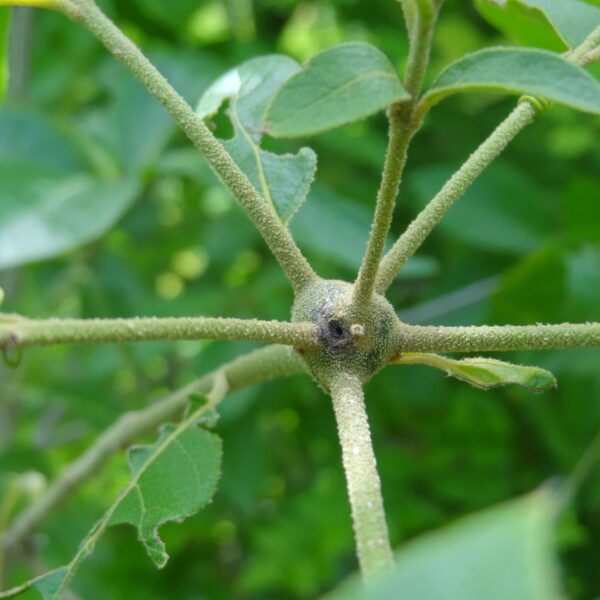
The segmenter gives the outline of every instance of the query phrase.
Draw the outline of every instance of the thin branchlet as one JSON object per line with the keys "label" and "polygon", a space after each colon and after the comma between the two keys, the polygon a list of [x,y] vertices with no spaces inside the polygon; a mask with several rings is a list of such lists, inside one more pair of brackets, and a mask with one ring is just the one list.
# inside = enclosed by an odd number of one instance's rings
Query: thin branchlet
{"label": "thin branchlet", "polygon": [[157,318],[101,319],[28,319],[18,316],[4,315],[0,321],[0,348],[8,350],[18,347],[61,344],[100,344],[105,343],[168,340],[192,340],[213,339],[230,340],[285,344],[300,348],[315,347],[316,339],[313,324],[224,318]]}
{"label": "thin branchlet", "polygon": [[313,270],[300,251],[288,230],[279,219],[272,206],[261,197],[244,174],[201,119],[130,39],[125,36],[92,0],[74,0],[75,9],[68,14],[72,19],[81,23],[94,34],[119,61],[123,63],[157,100],[163,105],[183,131],[204,156],[227,188],[246,211],[278,261],[297,293],[316,278]]}
{"label": "thin branchlet", "polygon": [[469,186],[494,159],[498,157],[512,139],[527,125],[533,120],[536,110],[530,102],[521,102],[512,112],[477,149],[410,224],[381,262],[376,284],[376,291],[382,293],[386,291],[401,269],[457,200],[461,198]]}
{"label": "thin branchlet", "polygon": [[[518,133],[533,120],[537,112],[536,103],[523,97],[512,112],[476,150],[413,221],[382,260],[378,273],[375,289],[378,293],[384,293],[390,286],[400,270],[424,241],[446,213],[465,192],[489,164],[495,160]],[[571,62],[581,65],[587,64],[588,57],[593,56],[600,44],[600,27],[598,27],[576,48],[564,57]],[[425,114],[417,104],[413,117],[419,124]]]}
{"label": "thin branchlet", "polygon": [[381,259],[392,220],[396,199],[405,165],[410,142],[417,128],[413,115],[428,63],[435,22],[437,14],[430,0],[419,0],[412,7],[410,23],[410,47],[404,86],[411,97],[408,101],[393,104],[388,108],[389,131],[388,144],[381,181],[377,196],[375,212],[364,257],[356,279],[352,305],[360,312],[360,307],[367,307],[371,301]]}
{"label": "thin branchlet", "polygon": [[473,352],[523,350],[542,350],[600,346],[600,323],[591,323],[575,324],[565,323],[561,324],[518,326],[511,325],[501,326],[474,326],[470,327],[418,326],[402,324],[395,333],[394,347],[398,354],[405,352]]}
{"label": "thin branchlet", "polygon": [[18,514],[7,531],[0,538],[0,551],[22,543],[63,501],[101,469],[110,456],[179,414],[185,407],[191,393],[205,394],[210,391],[217,374],[225,376],[229,393],[272,378],[291,375],[305,371],[305,367],[298,355],[288,347],[274,345],[253,351],[225,364],[159,401],[143,409],[122,415],[112,426],[105,430],[83,454],[70,464],[63,471],[37,499]]}

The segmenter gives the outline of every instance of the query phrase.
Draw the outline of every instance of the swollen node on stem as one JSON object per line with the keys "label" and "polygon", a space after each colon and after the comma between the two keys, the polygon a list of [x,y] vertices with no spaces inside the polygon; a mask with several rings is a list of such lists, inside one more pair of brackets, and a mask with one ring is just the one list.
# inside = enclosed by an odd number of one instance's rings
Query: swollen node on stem
{"label": "swollen node on stem", "polygon": [[354,285],[343,281],[333,280],[319,280],[296,298],[293,308],[292,317],[293,322],[309,322],[313,324],[317,341],[317,347],[299,350],[313,376],[324,389],[328,390],[328,384],[331,374],[341,371],[352,374],[361,381],[366,381],[389,361],[394,353],[395,341],[400,323],[391,304],[382,296],[374,295],[370,304],[357,308],[353,305]]}

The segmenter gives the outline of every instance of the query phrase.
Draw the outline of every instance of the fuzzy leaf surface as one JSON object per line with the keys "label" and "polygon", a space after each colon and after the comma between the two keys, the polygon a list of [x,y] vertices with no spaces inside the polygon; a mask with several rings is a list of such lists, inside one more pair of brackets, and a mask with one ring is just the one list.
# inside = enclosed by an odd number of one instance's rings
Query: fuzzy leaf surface
{"label": "fuzzy leaf surface", "polygon": [[181,520],[194,514],[209,502],[215,493],[221,470],[222,450],[221,440],[217,435],[197,426],[198,421],[215,408],[210,403],[193,401],[194,411],[180,425],[168,424],[163,427],[157,441],[153,445],[135,447],[130,450],[129,461],[132,478],[114,503],[83,540],[78,551],[70,563],[31,580],[20,586],[0,594],[0,598],[13,598],[30,589],[38,590],[44,600],[60,600],[70,581],[83,561],[93,552],[95,544],[108,526],[123,523],[130,523],[138,529],[138,537],[157,567],[162,568],[168,560],[163,541],[158,537],[158,528],[167,521]]}
{"label": "fuzzy leaf surface", "polygon": [[450,375],[462,380],[476,387],[487,389],[510,384],[516,384],[526,387],[535,392],[540,392],[557,386],[556,380],[552,373],[544,369],[536,367],[517,365],[492,358],[476,357],[457,360],[434,354],[418,353],[405,353],[396,362],[408,364],[423,364],[441,369]]}
{"label": "fuzzy leaf surface", "polygon": [[11,8],[7,7],[0,7],[0,103],[4,99],[7,90],[9,70],[8,57],[8,44],[11,16]]}
{"label": "fuzzy leaf surface", "polygon": [[408,99],[409,95],[403,87],[390,60],[376,48],[368,44],[354,42],[336,45],[318,54],[306,63],[303,69],[288,79],[277,92],[268,106],[265,115],[266,126],[269,134],[278,137],[300,137],[314,134],[365,118],[394,102]]}
{"label": "fuzzy leaf surface", "polygon": [[600,23],[600,8],[591,5],[579,0],[478,0],[477,7],[480,13],[493,25],[497,27],[506,34],[523,43],[531,43],[535,46],[535,39],[527,29],[542,27],[563,44],[567,47],[574,47],[580,44]]}
{"label": "fuzzy leaf surface", "polygon": [[552,497],[544,492],[538,492],[524,498],[508,502],[460,520],[455,524],[411,542],[396,554],[396,569],[363,587],[358,577],[353,577],[323,600],[387,600],[397,597],[400,589],[403,597],[424,600],[498,600],[556,600],[561,599],[552,542]]}
{"label": "fuzzy leaf surface", "polygon": [[248,60],[219,78],[202,96],[197,106],[196,113],[203,118],[214,115],[225,100],[229,99],[230,103],[228,114],[234,128],[234,137],[223,142],[225,148],[262,197],[272,204],[282,221],[287,224],[305,200],[313,180],[316,168],[316,154],[309,148],[301,148],[298,153],[278,155],[260,148],[263,128],[262,117],[267,104],[280,85],[300,69],[300,65],[285,55],[271,55]]}
{"label": "fuzzy leaf surface", "polygon": [[529,94],[548,99],[585,112],[600,114],[600,83],[582,68],[567,61],[558,55],[543,49],[496,47],[482,50],[465,56],[446,67],[435,80],[422,101],[423,106],[431,106],[449,95],[461,92],[489,91],[493,92],[519,94]]}

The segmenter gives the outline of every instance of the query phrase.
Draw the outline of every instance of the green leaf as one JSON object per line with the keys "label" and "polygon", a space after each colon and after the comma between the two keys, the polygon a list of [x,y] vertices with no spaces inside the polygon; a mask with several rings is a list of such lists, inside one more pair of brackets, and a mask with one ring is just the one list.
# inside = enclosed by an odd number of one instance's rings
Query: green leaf
{"label": "green leaf", "polygon": [[422,100],[422,108],[430,107],[449,95],[461,92],[487,91],[520,94],[530,94],[551,100],[582,111],[600,114],[600,83],[583,69],[548,51],[528,48],[521,49],[496,47],[482,50],[466,56],[451,64],[438,76]]}
{"label": "green leaf", "polygon": [[198,420],[214,406],[213,402],[202,404],[179,425],[167,424],[162,429],[158,440],[153,445],[136,447],[130,450],[129,461],[132,478],[111,507],[83,540],[77,553],[68,565],[49,572],[9,591],[0,594],[0,598],[11,598],[29,589],[35,589],[41,593],[44,600],[59,600],[66,587],[80,565],[92,552],[98,539],[109,525],[129,523],[137,527],[139,539],[158,568],[164,567],[168,559],[163,542],[158,536],[158,528],[167,521],[181,520],[194,514],[209,502],[215,493],[220,474],[222,455],[221,439],[216,435],[197,426]]}
{"label": "green leaf", "polygon": [[296,137],[310,135],[365,118],[395,102],[408,99],[409,95],[404,89],[392,64],[378,49],[368,44],[355,42],[336,45],[314,56],[301,71],[289,78],[277,92],[268,106],[264,117],[268,133],[276,137]]}
{"label": "green leaf", "polygon": [[527,43],[531,35],[526,29],[543,27],[555,39],[559,41],[567,47],[574,47],[580,44],[600,23],[600,9],[579,0],[478,0],[477,7],[484,17],[506,34],[520,41]]}
{"label": "green leaf", "polygon": [[113,225],[134,200],[140,188],[139,182],[130,178],[113,181],[100,180],[88,170],[83,158],[64,136],[48,122],[39,117],[20,112],[4,110],[0,114],[0,242],[0,269],[25,264],[29,262],[53,257],[97,238]]}
{"label": "green leaf", "polygon": [[542,368],[517,365],[491,358],[476,357],[459,360],[451,359],[441,355],[422,353],[405,353],[393,362],[408,364],[423,364],[441,369],[450,375],[462,380],[476,387],[487,389],[510,384],[517,384],[538,392],[544,391],[557,385],[556,380],[552,373]]}
{"label": "green leaf", "polygon": [[15,165],[0,163],[0,179],[2,183],[0,190],[0,269],[24,264],[34,261],[53,257],[97,238],[113,225],[135,198],[139,190],[139,184],[131,180],[114,183],[99,183],[92,176],[81,174],[66,178],[57,176],[31,166]]}
{"label": "green leaf", "polygon": [[8,45],[11,15],[11,8],[7,7],[0,7],[0,101],[1,103],[6,94],[8,83],[9,70],[8,57]]}
{"label": "green leaf", "polygon": [[234,137],[223,142],[225,148],[262,197],[272,204],[283,222],[287,224],[305,200],[316,170],[316,155],[310,148],[303,148],[296,154],[278,155],[260,148],[263,127],[262,118],[266,105],[277,88],[294,73],[300,70],[299,64],[284,55],[271,55],[249,60],[222,76],[207,90],[198,103],[197,114],[202,117],[214,115],[225,100],[230,98],[229,116],[234,127]]}
{"label": "green leaf", "polygon": [[159,438],[154,445],[134,448],[129,453],[130,469],[134,477],[126,492],[113,507],[111,515],[106,524],[130,523],[138,528],[139,538],[157,567],[163,567],[168,559],[164,546],[157,533],[159,526],[166,522],[185,518],[197,512],[213,498],[220,474],[221,452],[220,438],[204,429],[193,426],[182,428],[169,423],[162,430]]}
{"label": "green leaf", "polygon": [[357,575],[327,596],[325,600],[387,600],[400,597],[422,600],[531,600],[556,600],[563,597],[559,590],[558,574],[552,541],[553,511],[553,497],[546,492],[538,492],[524,498],[509,502],[463,519],[451,526],[410,543],[396,554],[396,568],[364,588]]}

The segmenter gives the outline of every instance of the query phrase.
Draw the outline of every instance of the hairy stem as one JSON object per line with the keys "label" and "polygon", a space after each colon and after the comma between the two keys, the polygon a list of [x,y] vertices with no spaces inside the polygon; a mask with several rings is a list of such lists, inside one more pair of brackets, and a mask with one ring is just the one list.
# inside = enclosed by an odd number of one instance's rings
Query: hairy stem
{"label": "hairy stem", "polygon": [[413,112],[418,99],[428,62],[436,16],[436,12],[429,0],[419,0],[413,7],[410,28],[410,48],[404,85],[411,97],[410,101],[397,103],[390,106],[388,111],[389,127],[389,138],[382,177],[376,203],[376,208],[364,257],[356,279],[353,295],[353,305],[357,308],[368,306],[371,300],[382,255],[392,219],[397,195],[406,161],[409,144],[418,126],[413,121]]}
{"label": "hairy stem", "polygon": [[397,353],[408,352],[470,352],[524,350],[541,350],[582,347],[600,347],[600,323],[566,324],[546,325],[514,326],[513,325],[499,326],[448,327],[442,326],[415,326],[402,324],[397,331],[394,344]]}
{"label": "hairy stem", "polygon": [[391,568],[395,562],[390,545],[381,492],[381,486],[376,464],[365,406],[362,386],[358,378],[344,373],[339,373],[331,379],[329,386],[336,418],[350,503],[357,548],[357,552],[362,575],[367,580],[384,570]]}
{"label": "hairy stem", "polygon": [[381,262],[375,290],[381,293],[385,292],[394,280],[397,274],[457,200],[461,198],[467,189],[490,163],[499,156],[513,138],[527,125],[533,120],[536,110],[530,102],[521,102],[468,159],[410,224]]}
{"label": "hairy stem", "polygon": [[314,326],[308,323],[289,323],[285,322],[220,318],[145,318],[115,319],[29,319],[13,315],[1,315],[0,320],[0,349],[10,350],[17,347],[69,343],[96,344],[104,343],[167,340],[190,340],[213,339],[263,342],[284,344],[303,348],[316,346]]}
{"label": "hairy stem", "polygon": [[353,305],[358,308],[369,306],[372,297],[380,261],[391,222],[396,199],[412,133],[409,126],[403,120],[400,105],[392,105],[388,111],[389,123],[389,139],[382,178],[377,198],[375,213],[366,249],[361,266],[356,279],[353,297]]}
{"label": "hairy stem", "polygon": [[[532,121],[537,111],[532,103],[524,96],[511,113],[477,149],[413,221],[382,260],[379,270],[375,288],[378,293],[384,293],[392,283],[400,270],[441,220],[446,213],[491,162],[496,159],[517,134]],[[564,58],[579,65],[586,64],[600,44],[600,27],[598,27],[576,48]],[[413,117],[416,122],[420,122],[427,107],[416,106]]]}
{"label": "hairy stem", "polygon": [[271,205],[262,198],[202,120],[196,115],[191,107],[174,89],[131,40],[126,37],[103,13],[92,0],[74,0],[76,10],[68,13],[72,19],[81,23],[95,35],[116,58],[123,63],[159,102],[164,106],[191,141],[202,153],[227,188],[247,212],[286,274],[297,293],[316,278],[311,267],[299,250],[287,228],[282,223]]}
{"label": "hairy stem", "polygon": [[21,543],[34,530],[69,496],[86,481],[92,477],[114,453],[155,429],[164,422],[174,417],[184,408],[191,393],[207,393],[211,390],[217,374],[225,375],[230,392],[273,378],[304,372],[304,364],[296,353],[286,346],[270,346],[252,352],[236,359],[203,376],[181,389],[144,409],[124,414],[110,427],[102,433],[88,450],[68,466],[38,499],[27,507],[16,517],[11,526],[0,538],[0,548],[7,548]]}
{"label": "hairy stem", "polygon": [[600,45],[600,25],[593,30],[581,44],[566,56],[567,60],[582,65],[589,64],[587,61],[587,55],[594,52]]}

